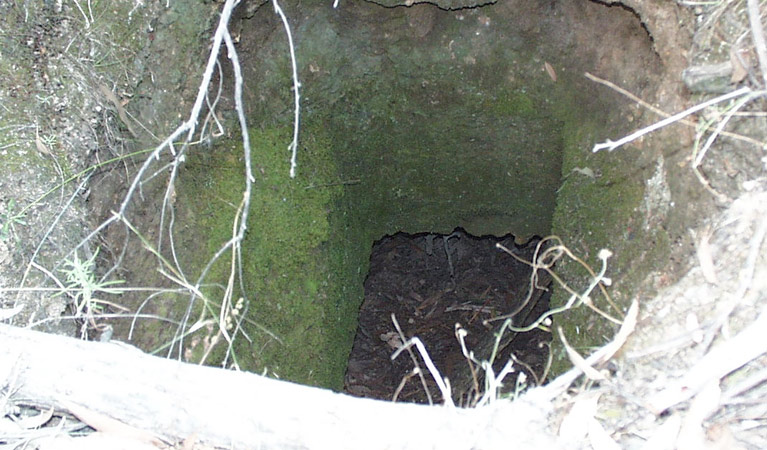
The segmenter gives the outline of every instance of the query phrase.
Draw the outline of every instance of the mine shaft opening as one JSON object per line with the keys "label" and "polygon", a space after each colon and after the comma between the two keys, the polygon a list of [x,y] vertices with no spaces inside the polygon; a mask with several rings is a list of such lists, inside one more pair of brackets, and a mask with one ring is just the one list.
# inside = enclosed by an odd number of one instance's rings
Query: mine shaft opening
{"label": "mine shaft opening", "polygon": [[[623,236],[628,224],[637,230],[645,181],[656,168],[651,152],[592,154],[593,143],[624,134],[643,118],[641,109],[628,105],[624,97],[583,76],[587,71],[652,99],[660,65],[647,30],[631,11],[592,2],[500,2],[474,8],[452,9],[425,3],[387,8],[371,2],[343,2],[337,10],[324,3],[285,6],[293,28],[300,77],[301,113],[297,177],[289,178],[290,156],[285,150],[293,135],[294,103],[291,63],[282,22],[264,2],[246,1],[233,18],[232,28],[240,33],[237,48],[242,67],[254,177],[247,236],[242,244],[242,295],[250,302],[242,339],[235,339],[231,348],[243,370],[268,373],[295,382],[388,400],[412,367],[406,354],[391,362],[391,313],[395,313],[407,336],[419,336],[464,403],[471,395],[473,377],[455,335],[455,322],[465,327],[467,349],[484,356],[498,322],[485,322],[513,311],[529,291],[529,267],[494,247],[499,241],[529,261],[535,236],[556,235],[591,263],[599,249]],[[231,236],[231,225],[242,197],[243,150],[240,136],[221,135],[208,150],[191,153],[176,186],[178,220],[188,225],[179,236],[181,257],[187,266],[204,268],[200,254],[216,252]],[[531,385],[541,376],[549,338],[537,330],[517,335],[494,360],[504,364],[513,352]],[[567,330],[571,326],[576,349],[594,345],[592,336],[609,336],[612,324],[579,334],[589,318],[575,315],[555,319]],[[129,301],[136,309],[184,320],[188,305],[171,296],[143,307],[145,298],[137,294]],[[149,349],[174,339],[174,330],[143,321],[136,326],[137,345]],[[140,248],[130,255],[137,284],[165,284]],[[216,286],[227,286],[229,267],[224,260],[209,271],[210,296],[220,295]],[[191,362],[205,356],[206,329],[184,341]],[[526,305],[531,319],[550,302],[558,306],[556,285]],[[400,390],[399,401],[424,401],[415,377]],[[229,349],[219,345],[205,362],[213,365],[225,363]],[[381,364],[359,354],[359,348],[374,345]],[[144,214],[162,224],[158,205],[147,204]],[[233,106],[233,93],[221,93],[221,107]],[[222,80],[234,78],[222,54]],[[626,247],[641,245],[641,239],[618,239]],[[622,45],[603,45],[606,34]],[[118,336],[130,333],[129,323],[115,332]],[[630,247],[616,254],[631,256]],[[388,290],[379,285],[389,276]],[[515,325],[525,324],[517,313]],[[514,346],[529,339],[527,347]]]}
{"label": "mine shaft opening", "polygon": [[[404,351],[392,360],[393,353],[403,346],[403,341],[415,337],[421,340],[441,377],[450,379],[453,400],[462,405],[470,405],[482,396],[485,379],[481,363],[491,362],[494,377],[502,372],[507,363],[513,368],[503,379],[504,393],[509,393],[524,386],[542,384],[550,357],[550,333],[543,327],[534,327],[526,332],[515,333],[507,329],[496,339],[507,318],[514,327],[521,328],[531,324],[549,309],[550,279],[542,270],[537,270],[535,279],[531,280],[533,259],[542,249],[540,238],[535,237],[518,244],[512,235],[476,237],[458,228],[449,234],[425,233],[412,234],[400,233],[385,236],[373,244],[370,260],[370,269],[365,281],[365,296],[359,315],[358,326],[345,377],[344,392],[362,397],[420,403],[442,402],[441,394],[417,350],[414,346],[415,361]],[[424,376],[423,380],[413,372],[417,365]],[[402,334],[395,327],[392,317],[396,318]],[[462,347],[472,356],[467,358]]]}
{"label": "mine shaft opening", "polygon": [[[629,215],[633,217],[644,185],[635,167],[648,161],[590,153],[595,141],[631,130],[625,123],[639,119],[640,111],[626,108],[626,99],[584,76],[587,71],[635,90],[652,85],[660,63],[641,19],[627,9],[591,2],[538,2],[508,1],[468,8],[426,3],[385,8],[374,2],[344,2],[338,9],[305,5],[290,12],[299,62],[302,106],[298,178],[285,181],[284,142],[289,142],[293,111],[290,66],[282,24],[272,11],[255,2],[234,19],[241,30],[239,49],[246,80],[245,99],[260,130],[251,133],[251,141],[263,144],[256,191],[277,219],[265,222],[248,253],[258,274],[267,273],[254,295],[259,301],[258,319],[284,341],[278,345],[268,335],[253,356],[258,370],[267,364],[284,378],[389,401],[412,367],[408,354],[391,361],[391,316],[395,312],[405,335],[422,339],[440,371],[451,380],[456,401],[470,404],[474,378],[455,336],[455,322],[465,327],[467,349],[485,357],[501,322],[485,322],[513,310],[529,291],[529,267],[494,247],[497,242],[509,242],[509,249],[531,256],[533,237],[555,234],[594,254]],[[493,361],[503,366],[513,353],[520,361],[514,369],[526,374],[528,385],[537,384],[550,354],[544,330],[518,334]],[[555,285],[527,305],[530,321],[558,301]],[[418,377],[410,377],[399,393],[398,401],[426,401]],[[576,327],[584,318],[567,317],[557,324]],[[376,289],[375,282],[397,275],[402,277]],[[439,400],[430,375],[425,376],[429,391]],[[604,45],[604,35],[610,35],[622,45]],[[579,334],[578,346],[590,346],[587,335]],[[280,236],[278,230],[295,230]]]}

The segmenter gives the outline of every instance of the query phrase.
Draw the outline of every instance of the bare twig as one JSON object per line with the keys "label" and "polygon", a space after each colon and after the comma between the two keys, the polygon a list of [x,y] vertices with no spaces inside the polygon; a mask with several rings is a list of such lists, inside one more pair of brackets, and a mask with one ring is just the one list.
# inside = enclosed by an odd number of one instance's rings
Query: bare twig
{"label": "bare twig", "polygon": [[732,106],[724,117],[719,120],[713,132],[711,132],[704,146],[696,156],[692,165],[693,169],[697,169],[708,150],[716,139],[722,132],[724,128],[735,113],[748,103],[756,98],[764,95],[764,91],[758,91],[749,94],[738,100],[736,104]]}
{"label": "bare twig", "polygon": [[759,0],[747,0],[747,4],[749,20],[754,42],[754,44],[759,62],[764,84],[763,88],[767,88],[767,47],[761,22],[759,4]]}
{"label": "bare twig", "polygon": [[751,93],[752,91],[748,86],[699,104],[647,127],[641,129],[616,141],[608,140],[600,144],[596,144],[591,151],[595,153],[605,149],[610,152],[649,133],[653,132],[666,126],[679,121],[683,118],[716,104]]}
{"label": "bare twig", "polygon": [[[451,391],[448,379],[447,378],[443,379],[441,375],[432,361],[426,349],[421,340],[417,337],[414,337],[405,342],[392,354],[391,359],[393,360],[404,350],[414,345],[415,345],[442,394],[445,405],[446,405],[454,409],[455,405],[452,399]],[[392,321],[396,320],[392,313]]]}
{"label": "bare twig", "polygon": [[[417,359],[411,348],[409,346],[407,350],[414,365],[412,373],[418,375],[427,398],[429,405],[433,405],[433,400],[424,376]],[[394,314],[392,314],[392,321],[399,335],[401,341],[403,344],[407,340]],[[404,385],[405,379],[403,381],[396,391],[393,397],[393,401],[395,401]]]}
{"label": "bare twig", "polygon": [[240,0],[226,0],[222,8],[221,15],[213,37],[213,41],[208,59],[198,91],[196,99],[188,118],[158,145],[154,149],[139,169],[128,189],[119,208],[118,212],[102,223],[87,236],[64,257],[69,257],[76,251],[112,224],[120,220],[125,214],[146,173],[155,161],[159,160],[160,155],[166,148],[175,156],[183,160],[184,155],[176,152],[173,147],[175,140],[187,132],[187,143],[193,140],[197,124],[219,54],[224,35],[228,35],[228,24],[234,7],[238,4]]}
{"label": "bare twig", "polygon": [[738,396],[763,383],[767,380],[767,368],[764,368],[749,376],[724,392],[721,400],[723,404],[727,403],[734,400]]}
{"label": "bare twig", "polygon": [[[667,118],[672,115],[646,102],[632,93],[609,81],[598,77],[586,71],[585,76],[590,80],[610,88],[623,95],[652,112],[662,117]],[[764,148],[766,144],[750,137],[727,131],[721,131],[720,134],[727,137],[751,144],[760,148]],[[697,122],[681,118],[678,122],[693,128],[698,128],[699,124]],[[757,116],[760,114],[755,112],[747,113],[742,113],[738,112],[734,114],[737,116],[748,114],[750,116]]]}
{"label": "bare twig", "polygon": [[299,94],[300,83],[298,77],[297,65],[292,35],[286,16],[276,0],[273,0],[275,11],[280,17],[282,21],[288,38],[292,67],[294,98],[294,130],[293,139],[289,147],[292,153],[291,159],[290,176],[293,179],[296,175],[296,165],[300,116],[300,92]]}

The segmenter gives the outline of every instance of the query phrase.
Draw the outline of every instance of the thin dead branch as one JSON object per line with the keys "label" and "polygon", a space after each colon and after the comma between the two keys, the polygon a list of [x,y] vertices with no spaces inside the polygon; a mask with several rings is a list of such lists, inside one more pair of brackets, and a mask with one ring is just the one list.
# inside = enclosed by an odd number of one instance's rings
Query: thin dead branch
{"label": "thin dead branch", "polygon": [[758,58],[763,81],[764,82],[763,87],[767,89],[767,46],[765,42],[764,32],[762,27],[760,9],[758,0],[747,0],[747,4],[749,20],[754,42],[754,44]]}
{"label": "thin dead branch", "polygon": [[[598,77],[586,71],[585,76],[590,80],[610,88],[633,101],[652,112],[662,117],[667,118],[672,115],[664,111],[643,100],[627,90],[607,80]],[[751,144],[759,148],[763,148],[767,147],[767,143],[754,139],[750,137],[727,131],[721,131],[721,135],[744,142]],[[700,124],[694,120],[680,119],[678,123],[697,129],[699,128]],[[740,115],[745,113],[736,112],[735,115]]]}
{"label": "thin dead branch", "polygon": [[592,150],[595,153],[604,150],[610,152],[647,134],[651,133],[681,120],[686,117],[716,104],[746,95],[754,92],[748,87],[744,87],[737,90],[709,100],[662,120],[622,138],[617,141],[607,140],[603,143],[595,144]]}
{"label": "thin dead branch", "polygon": [[[455,406],[452,397],[449,380],[447,378],[443,378],[431,359],[424,345],[418,337],[412,337],[406,341],[392,354],[391,359],[393,360],[404,350],[409,348],[414,345],[418,350],[421,357],[441,392],[445,405],[454,408]],[[392,319],[396,324],[396,319],[392,313]]]}

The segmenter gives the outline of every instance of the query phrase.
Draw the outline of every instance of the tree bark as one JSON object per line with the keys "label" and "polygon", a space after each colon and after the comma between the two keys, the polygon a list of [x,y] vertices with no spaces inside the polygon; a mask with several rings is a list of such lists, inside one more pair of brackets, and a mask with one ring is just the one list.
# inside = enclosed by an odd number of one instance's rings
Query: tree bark
{"label": "tree bark", "polygon": [[167,443],[177,443],[192,437],[202,444],[228,448],[290,449],[295,448],[338,449],[428,448],[453,449],[514,447],[519,448],[552,448],[552,438],[544,432],[548,407],[529,395],[515,402],[499,401],[488,407],[475,409],[454,409],[362,399],[247,373],[193,365],[151,356],[132,347],[111,343],[89,342],[0,324],[0,376],[4,388],[12,392],[11,401],[68,410],[80,417],[85,412],[108,417],[158,437]]}

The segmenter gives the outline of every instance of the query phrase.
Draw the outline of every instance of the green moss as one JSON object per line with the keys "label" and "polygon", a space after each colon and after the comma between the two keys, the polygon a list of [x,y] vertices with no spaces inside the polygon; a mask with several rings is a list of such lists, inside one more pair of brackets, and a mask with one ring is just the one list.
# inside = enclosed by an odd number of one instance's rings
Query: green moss
{"label": "green moss", "polygon": [[[608,249],[614,254],[608,261],[607,276],[613,280],[613,286],[608,290],[621,311],[617,311],[597,291],[591,296],[597,307],[620,320],[636,288],[653,265],[664,257],[669,246],[661,244],[668,239],[663,230],[644,229],[641,213],[645,190],[643,174],[636,169],[630,150],[610,153],[604,152],[593,154],[590,147],[608,132],[619,134],[608,126],[608,121],[596,115],[588,120],[578,117],[567,118],[565,151],[563,157],[563,182],[558,194],[552,229],[575,254],[597,271],[602,267],[597,255],[601,249]],[[589,308],[582,306],[555,317],[557,325],[562,326],[569,343],[580,352],[586,353],[612,339],[617,326],[601,317]],[[556,267],[558,274],[573,288],[582,292],[592,278],[588,272],[574,262],[563,260]],[[552,344],[555,357],[551,372],[556,375],[572,366],[560,342],[555,339]],[[552,305],[559,306],[566,302],[570,295],[562,288],[554,290]],[[595,177],[583,174],[580,169],[589,169]]]}
{"label": "green moss", "polygon": [[525,92],[519,91],[509,91],[504,91],[488,105],[490,110],[493,114],[506,116],[536,117],[539,113],[535,106],[535,102]]}
{"label": "green moss", "polygon": [[[469,92],[480,90],[476,85],[462,85],[465,95],[456,95],[454,86],[460,82],[455,74],[441,73],[427,79],[427,89],[402,83],[379,84],[374,80],[361,79],[347,95],[350,101],[314,120],[324,120],[332,134],[339,164],[346,178],[360,180],[359,184],[347,189],[347,194],[355,197],[354,208],[348,213],[369,220],[377,237],[398,231],[450,231],[459,225],[476,234],[504,234],[510,232],[522,235],[545,234],[551,229],[549,219],[554,207],[554,192],[559,185],[560,146],[559,123],[540,109],[534,112],[524,94],[516,94],[501,87],[482,97]],[[490,99],[503,96],[516,98],[496,111],[485,109],[485,103],[492,104]],[[357,138],[361,119],[365,125],[364,139]]]}
{"label": "green moss", "polygon": [[[245,291],[249,304],[244,330],[252,342],[240,335],[235,341],[233,352],[241,368],[258,372],[262,371],[297,382],[339,389],[349,349],[348,330],[342,331],[346,345],[340,349],[336,344],[340,339],[330,336],[336,331],[327,324],[338,322],[337,311],[339,292],[331,281],[332,249],[329,216],[333,199],[341,187],[332,185],[337,179],[327,143],[314,130],[304,129],[298,175],[294,180],[288,177],[289,162],[286,147],[291,138],[291,129],[283,128],[254,131],[250,135],[255,178],[248,222],[248,232],[241,251]],[[241,144],[230,142],[213,148],[213,157],[192,157],[179,185],[178,194],[183,203],[197,206],[194,223],[205,255],[211,256],[231,236],[233,219],[244,188]],[[215,265],[208,278],[212,282],[224,284],[228,275],[231,261],[228,253]],[[222,341],[212,353],[208,363],[215,364],[225,356],[226,347]],[[200,269],[200,251],[186,255]],[[221,289],[211,288],[206,291],[212,299],[221,298]],[[211,308],[216,317],[220,308],[214,304]]]}

